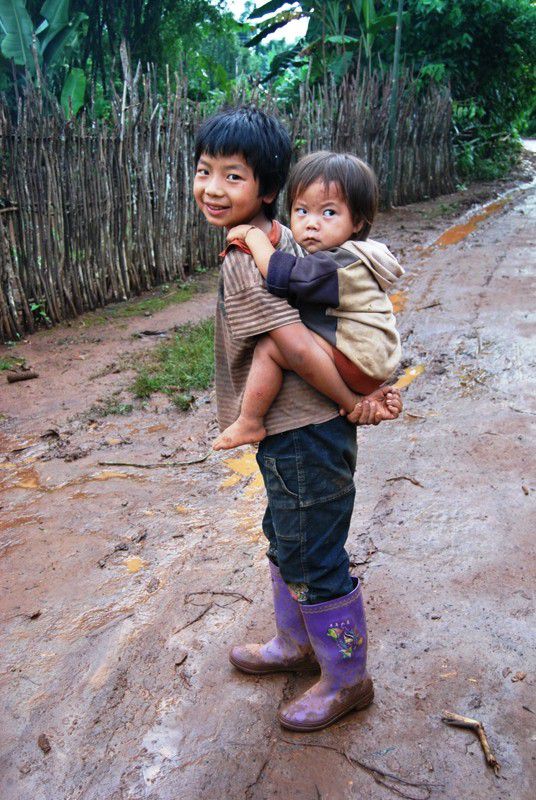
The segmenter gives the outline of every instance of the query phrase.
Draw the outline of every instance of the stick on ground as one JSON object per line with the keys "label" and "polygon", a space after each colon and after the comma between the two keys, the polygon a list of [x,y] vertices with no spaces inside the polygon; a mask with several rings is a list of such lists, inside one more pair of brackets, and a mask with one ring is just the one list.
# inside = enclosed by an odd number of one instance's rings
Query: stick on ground
{"label": "stick on ground", "polygon": [[500,765],[490,747],[485,733],[483,724],[480,721],[447,711],[443,711],[442,721],[450,725],[461,727],[474,731],[477,735],[484,753],[487,763],[494,771],[495,775],[499,775]]}
{"label": "stick on ground", "polygon": [[12,383],[34,379],[39,377],[38,373],[28,370],[23,371],[8,371],[6,375],[8,383]]}

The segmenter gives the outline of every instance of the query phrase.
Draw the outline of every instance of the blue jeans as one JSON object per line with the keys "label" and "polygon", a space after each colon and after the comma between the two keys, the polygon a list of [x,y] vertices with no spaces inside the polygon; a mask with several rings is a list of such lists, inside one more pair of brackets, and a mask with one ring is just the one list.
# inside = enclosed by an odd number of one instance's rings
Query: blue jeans
{"label": "blue jeans", "polygon": [[349,559],[345,549],[355,497],[354,474],[357,454],[356,429],[341,416],[324,423],[311,425],[270,436],[260,443],[257,458],[266,488],[268,504],[263,520],[263,530],[269,542],[268,556],[279,568],[293,595],[302,603],[315,604],[348,594],[354,588],[349,574]]}

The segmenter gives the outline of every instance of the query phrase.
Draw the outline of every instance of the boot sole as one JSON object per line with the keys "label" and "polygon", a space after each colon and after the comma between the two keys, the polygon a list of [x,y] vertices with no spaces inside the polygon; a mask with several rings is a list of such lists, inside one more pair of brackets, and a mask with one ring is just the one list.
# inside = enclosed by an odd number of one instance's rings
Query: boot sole
{"label": "boot sole", "polygon": [[334,715],[317,723],[308,725],[306,724],[301,725],[288,722],[278,714],[278,719],[283,728],[294,731],[313,732],[326,728],[344,716],[352,711],[360,711],[367,707],[373,702],[374,696],[374,690],[372,681],[370,678],[364,683],[366,684],[363,688],[363,692],[357,700]]}
{"label": "boot sole", "polygon": [[239,670],[247,674],[254,674],[259,675],[274,674],[284,672],[319,672],[320,668],[319,665],[304,663],[300,665],[298,664],[294,666],[285,665],[262,668],[253,667],[247,663],[241,662],[229,656],[230,663]]}

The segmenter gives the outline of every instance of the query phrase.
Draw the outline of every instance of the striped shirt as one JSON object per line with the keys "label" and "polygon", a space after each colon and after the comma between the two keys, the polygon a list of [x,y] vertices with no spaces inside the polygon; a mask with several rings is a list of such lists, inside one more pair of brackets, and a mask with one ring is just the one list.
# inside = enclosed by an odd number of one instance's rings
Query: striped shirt
{"label": "striped shirt", "polygon": [[[251,256],[234,246],[226,252],[221,268],[216,315],[215,348],[216,373],[216,390],[218,421],[221,431],[233,423],[239,415],[242,397],[250,367],[257,338],[271,330],[301,321],[299,312],[284,299],[274,296],[266,290],[265,283]],[[265,418],[265,426],[269,435],[327,421],[338,415],[338,410],[331,400],[321,394],[294,373],[285,371],[282,388]],[[276,248],[295,255],[303,254],[287,227],[281,226],[281,236]]]}

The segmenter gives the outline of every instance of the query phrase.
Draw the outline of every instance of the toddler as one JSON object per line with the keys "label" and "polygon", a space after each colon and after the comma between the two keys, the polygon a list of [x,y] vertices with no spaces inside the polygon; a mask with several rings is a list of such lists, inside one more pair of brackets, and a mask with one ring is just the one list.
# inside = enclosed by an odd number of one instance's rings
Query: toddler
{"label": "toddler", "polygon": [[[251,253],[270,293],[287,300],[299,310],[302,322],[309,328],[311,354],[316,357],[314,372],[326,371],[326,354],[336,367],[335,381],[331,370],[328,377],[334,386],[339,383],[341,413],[347,413],[350,422],[376,422],[397,417],[391,394],[373,394],[392,374],[400,361],[401,349],[392,306],[386,292],[404,272],[396,259],[383,244],[367,238],[377,209],[378,193],[375,177],[370,167],[353,155],[321,151],[309,155],[300,160],[291,173],[288,188],[288,206],[294,240],[309,253],[302,257],[276,250],[265,233],[254,225],[240,225],[230,229],[227,238],[229,242],[244,242]],[[262,440],[266,434],[263,420],[281,388],[284,369],[291,369],[277,344],[269,337],[263,337],[256,345],[238,419],[215,440],[214,449],[226,449]],[[365,414],[356,394],[368,395]]]}

